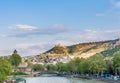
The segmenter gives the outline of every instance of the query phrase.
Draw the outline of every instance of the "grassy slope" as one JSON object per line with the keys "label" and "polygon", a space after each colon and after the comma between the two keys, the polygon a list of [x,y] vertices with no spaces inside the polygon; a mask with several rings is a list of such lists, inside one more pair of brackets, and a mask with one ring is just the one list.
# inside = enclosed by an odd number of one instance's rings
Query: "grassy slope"
{"label": "grassy slope", "polygon": [[116,53],[118,51],[120,51],[120,46],[118,46],[116,47],[112,49],[111,49],[101,52],[105,57],[109,56],[113,56],[115,52]]}
{"label": "grassy slope", "polygon": [[64,54],[66,51],[68,54],[72,54],[80,52],[81,53],[85,53],[91,50],[94,50],[100,48],[98,47],[103,48],[107,47],[105,45],[105,44],[109,44],[109,43],[114,41],[111,40],[109,41],[105,41],[97,42],[83,43],[78,44],[70,46],[63,47],[61,46],[56,46],[46,52],[46,53],[59,54]]}
{"label": "grassy slope", "polygon": [[[120,51],[120,46],[114,46],[116,47],[114,48],[113,49],[114,45],[116,45],[116,42],[120,41],[119,39],[115,39],[115,40],[104,41],[96,42],[82,43],[77,44],[69,46],[56,46],[44,53],[49,53],[53,55],[53,56],[57,55],[64,56],[67,54],[73,55],[75,58],[75,56],[82,57],[86,58],[91,56],[97,53],[102,53],[105,57],[109,56],[113,56],[114,53],[118,51]],[[112,44],[112,49],[111,47]],[[109,50],[106,50],[107,49]]]}

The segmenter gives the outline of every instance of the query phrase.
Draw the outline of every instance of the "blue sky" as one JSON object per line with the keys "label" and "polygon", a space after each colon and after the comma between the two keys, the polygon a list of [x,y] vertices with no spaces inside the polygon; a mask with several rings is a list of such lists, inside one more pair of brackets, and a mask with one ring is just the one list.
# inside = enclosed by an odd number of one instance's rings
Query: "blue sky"
{"label": "blue sky", "polygon": [[14,49],[17,49],[19,53],[21,56],[25,56],[39,54],[49,49],[59,43],[60,43],[64,45],[70,45],[82,42],[96,41],[116,39],[116,38],[120,37],[120,0],[18,0],[1,0],[0,3],[0,56],[6,55],[10,55]]}

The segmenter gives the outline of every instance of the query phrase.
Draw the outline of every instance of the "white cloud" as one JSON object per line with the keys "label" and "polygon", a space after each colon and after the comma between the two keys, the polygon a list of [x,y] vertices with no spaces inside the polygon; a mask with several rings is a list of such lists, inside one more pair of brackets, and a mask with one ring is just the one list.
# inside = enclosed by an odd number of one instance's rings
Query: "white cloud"
{"label": "white cloud", "polygon": [[56,34],[56,38],[52,38],[52,36],[48,36],[51,38],[49,39],[47,39],[47,41],[43,39],[40,43],[40,41],[34,41],[31,43],[27,42],[27,43],[22,42],[24,43],[19,43],[13,46],[15,47],[11,49],[11,48],[3,50],[0,50],[1,55],[2,54],[4,53],[11,54],[14,49],[17,49],[20,54],[20,55],[25,56],[32,55],[36,55],[46,51],[50,49],[59,43],[60,43],[65,46],[71,45],[79,43],[88,42],[97,41],[108,40],[115,39],[119,37],[120,37],[120,29],[115,30],[117,29],[111,30],[112,29],[106,30],[102,30],[88,29],[83,30],[85,31],[78,30],[71,33],[72,32],[67,32],[63,34],[57,35]]}
{"label": "white cloud", "polygon": [[7,28],[11,29],[24,30],[31,30],[29,31],[37,29],[37,27],[29,25],[21,24],[16,24],[18,25],[10,26]]}
{"label": "white cloud", "polygon": [[87,29],[83,31],[77,31],[73,34],[72,35],[71,37],[70,35],[61,37],[61,40],[66,41],[67,41],[73,44],[82,42],[86,42],[99,41],[110,40],[115,39],[119,37],[120,37],[120,30],[109,30],[111,29],[107,30],[97,30],[91,29]]}
{"label": "white cloud", "polygon": [[116,13],[116,9],[120,9],[120,1],[114,0],[110,0],[111,6],[111,8],[110,8],[104,12],[100,13],[96,13],[96,16],[106,16],[110,14]]}
{"label": "white cloud", "polygon": [[46,35],[50,35],[62,33],[67,32],[72,30],[72,29],[65,26],[61,24],[53,24],[53,25],[42,27],[38,27],[27,25],[16,25],[12,27],[9,27],[10,29],[23,30],[16,33],[8,35],[10,37],[19,37],[23,38],[24,37],[29,37],[27,36],[32,37],[30,36],[34,37],[32,36]]}
{"label": "white cloud", "polygon": [[96,16],[105,16],[105,14],[103,13],[97,13]]}
{"label": "white cloud", "polygon": [[111,33],[120,33],[120,29],[116,29],[118,30],[107,30],[104,32]]}
{"label": "white cloud", "polygon": [[0,34],[0,37],[6,37],[6,35],[2,34]]}
{"label": "white cloud", "polygon": [[102,13],[96,13],[96,16],[106,16],[113,12],[113,10],[116,8],[113,7],[109,9]]}
{"label": "white cloud", "polygon": [[91,33],[97,33],[98,31],[97,30],[87,29],[84,31]]}
{"label": "white cloud", "polygon": [[54,46],[56,45],[54,43],[42,42],[40,43],[24,43],[18,44],[16,45],[16,49],[20,51],[18,52],[20,52],[22,56],[35,55],[37,55],[44,52],[48,50]]}
{"label": "white cloud", "polygon": [[50,49],[56,45],[60,43],[61,44],[64,46],[69,45],[71,45],[75,42],[71,42],[66,40],[55,40],[53,41],[49,42],[51,41],[47,42],[48,41],[44,42],[36,43],[38,42],[34,43],[20,43],[15,45],[14,48],[9,48],[2,50],[0,50],[0,53],[6,55],[11,55],[15,49],[16,49],[21,56],[28,56],[33,55],[37,55],[46,51]]}
{"label": "white cloud", "polygon": [[50,25],[45,27],[40,28],[41,31],[46,32],[54,33],[58,33],[61,32],[59,33],[68,31],[72,28],[69,27],[69,28],[66,26],[62,24],[52,24],[54,25]]}
{"label": "white cloud", "polygon": [[110,1],[113,6],[113,8],[120,8],[120,1],[118,0],[110,0]]}
{"label": "white cloud", "polygon": [[57,29],[59,30],[62,29],[60,30],[65,29],[65,26],[61,24],[54,24],[51,26],[53,29]]}
{"label": "white cloud", "polygon": [[11,55],[15,49],[9,48],[5,49],[0,49],[0,53],[1,55],[0,56],[4,56]]}
{"label": "white cloud", "polygon": [[115,7],[118,8],[120,8],[120,1],[119,1],[115,3]]}

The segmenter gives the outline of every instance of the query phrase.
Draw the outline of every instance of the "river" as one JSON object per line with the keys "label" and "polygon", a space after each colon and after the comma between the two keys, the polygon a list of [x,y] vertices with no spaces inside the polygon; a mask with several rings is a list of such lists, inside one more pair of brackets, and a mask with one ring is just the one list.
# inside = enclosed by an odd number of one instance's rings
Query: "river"
{"label": "river", "polygon": [[26,78],[26,82],[29,83],[104,83],[106,82],[102,82],[95,80],[90,80],[77,78],[65,77],[52,76],[48,75],[43,75],[45,76],[37,77]]}

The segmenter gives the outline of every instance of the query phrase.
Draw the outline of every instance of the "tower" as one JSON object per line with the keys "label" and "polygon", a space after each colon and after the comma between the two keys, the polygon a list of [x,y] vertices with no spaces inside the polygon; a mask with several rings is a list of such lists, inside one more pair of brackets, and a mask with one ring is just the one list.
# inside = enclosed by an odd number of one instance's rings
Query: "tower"
{"label": "tower", "polygon": [[15,49],[13,52],[13,54],[17,54],[17,50]]}

